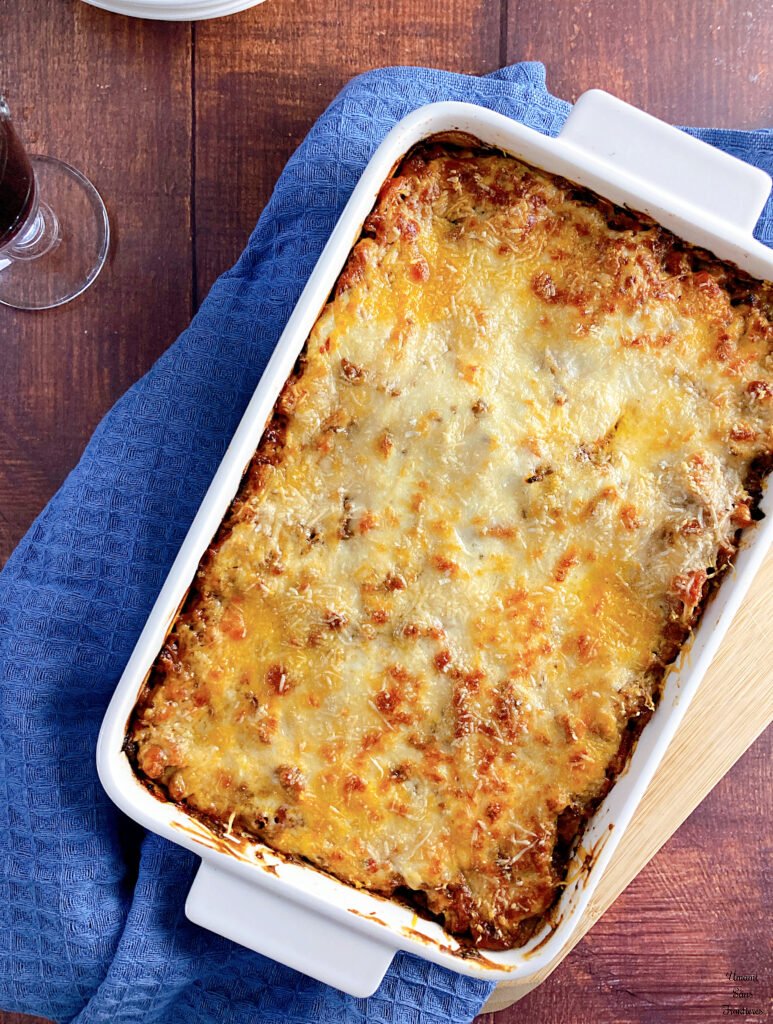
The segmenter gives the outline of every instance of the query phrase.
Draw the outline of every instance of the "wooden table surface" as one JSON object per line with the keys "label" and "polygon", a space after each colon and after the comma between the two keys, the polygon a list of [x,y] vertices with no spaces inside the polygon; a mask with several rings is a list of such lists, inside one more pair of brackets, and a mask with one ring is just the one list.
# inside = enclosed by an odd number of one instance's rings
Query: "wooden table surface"
{"label": "wooden table surface", "polygon": [[[0,0],[0,82],[28,148],[70,160],[90,175],[106,200],[114,237],[109,263],[94,286],[73,304],[47,313],[17,314],[0,307],[0,563],[76,462],[92,430],[117,397],[151,365],[185,326],[216,276],[235,260],[289,155],[343,84],[361,70],[392,64],[420,64],[479,74],[524,58],[545,61],[551,91],[570,100],[589,87],[600,86],[672,122],[751,128],[773,123],[773,16],[769,0],[558,0],[550,5],[542,0],[272,0],[236,16],[198,24],[141,22],[109,14],[74,0]],[[766,974],[770,908],[763,856],[771,808],[769,732],[743,758],[548,981],[514,1007],[480,1020],[550,1024],[713,1021],[731,995],[726,972]]]}

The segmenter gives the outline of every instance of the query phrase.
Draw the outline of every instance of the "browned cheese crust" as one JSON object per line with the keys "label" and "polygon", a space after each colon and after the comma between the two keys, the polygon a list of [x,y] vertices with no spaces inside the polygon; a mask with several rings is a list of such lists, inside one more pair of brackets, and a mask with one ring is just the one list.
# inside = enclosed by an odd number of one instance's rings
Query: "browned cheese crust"
{"label": "browned cheese crust", "polygon": [[227,519],[206,555],[130,722],[126,748],[138,773],[161,794],[225,830],[247,834],[361,888],[414,900],[465,942],[492,949],[523,944],[560,892],[569,844],[620,768],[707,596],[736,549],[739,530],[751,523],[772,448],[771,287],[685,244],[650,221],[506,155],[435,143],[414,152],[385,187],[286,387]]}

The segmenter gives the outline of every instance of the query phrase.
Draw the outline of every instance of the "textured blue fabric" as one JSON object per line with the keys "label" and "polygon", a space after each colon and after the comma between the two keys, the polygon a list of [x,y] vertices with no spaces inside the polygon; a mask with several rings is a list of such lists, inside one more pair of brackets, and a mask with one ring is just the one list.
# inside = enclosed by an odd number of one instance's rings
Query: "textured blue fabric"
{"label": "textured blue fabric", "polygon": [[[38,1013],[63,1021],[158,1024],[222,1022],[388,1022],[436,1024],[471,1020],[490,991],[489,985],[461,977],[407,955],[398,956],[377,994],[367,1000],[352,999],[187,923],[182,906],[198,861],[193,855],[137,828],[117,812],[99,787],[94,765],[95,740],[106,705],[196,508],[319,252],[369,156],[393,124],[412,109],[430,101],[454,99],[478,102],[552,135],[558,131],[570,107],[546,93],[542,65],[523,63],[480,79],[415,68],[384,69],[354,79],[339,95],[292,157],[238,264],[218,280],[192,324],[149,373],[120,400],[98,428],[79,464],[15,551],[0,579],[0,1007]],[[701,138],[773,171],[773,132],[695,131]],[[757,235],[773,244],[773,208],[769,205]]]}

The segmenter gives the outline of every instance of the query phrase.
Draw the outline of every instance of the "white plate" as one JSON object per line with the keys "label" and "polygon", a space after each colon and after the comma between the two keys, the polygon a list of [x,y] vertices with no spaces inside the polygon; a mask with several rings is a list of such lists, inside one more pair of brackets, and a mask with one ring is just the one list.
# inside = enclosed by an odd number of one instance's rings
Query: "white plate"
{"label": "white plate", "polygon": [[[216,474],[119,683],[104,720],[97,748],[98,773],[108,794],[126,814],[153,831],[201,856],[202,864],[187,898],[186,914],[194,922],[356,996],[373,994],[397,950],[405,950],[461,973],[492,981],[527,979],[546,966],[566,944],[591,900],[610,858],[677,729],[705,671],[773,539],[773,487],[768,486],[761,505],[765,518],[746,533],[733,568],[707,607],[691,643],[666,678],[660,703],[638,742],[629,765],[588,824],[554,917],[525,947],[470,957],[438,923],[416,917],[409,908],[348,886],[303,864],[285,861],[259,843],[244,848],[216,838],[176,805],[156,799],[137,779],[122,748],[128,716],[205,552],[237,490],[244,470],[257,447],[274,404],[342,268],[385,179],[412,144],[437,132],[461,129],[536,166],[590,188],[616,202],[651,215],[671,231],[762,278],[773,279],[773,253],[751,235],[771,187],[769,176],[607,95],[593,90],[579,99],[558,138],[549,138],[491,110],[463,103],[436,103],[414,111],[395,127],[372,157],[313,271]],[[596,851],[589,866],[582,850]]]}
{"label": "white plate", "polygon": [[170,21],[189,21],[215,18],[239,12],[260,4],[264,0],[84,0],[84,2],[107,11],[132,17]]}

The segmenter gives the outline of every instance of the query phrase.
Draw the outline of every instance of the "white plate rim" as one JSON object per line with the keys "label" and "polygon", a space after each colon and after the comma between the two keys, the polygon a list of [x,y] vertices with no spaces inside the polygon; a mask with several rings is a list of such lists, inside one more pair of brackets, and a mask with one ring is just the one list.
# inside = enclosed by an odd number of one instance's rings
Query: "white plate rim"
{"label": "white plate rim", "polygon": [[200,0],[165,0],[161,3],[157,3],[152,0],[82,0],[93,7],[124,16],[152,20],[175,21],[192,21],[221,17],[240,12],[264,2],[264,0]]}

